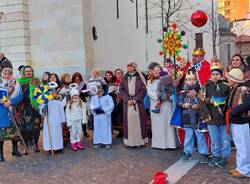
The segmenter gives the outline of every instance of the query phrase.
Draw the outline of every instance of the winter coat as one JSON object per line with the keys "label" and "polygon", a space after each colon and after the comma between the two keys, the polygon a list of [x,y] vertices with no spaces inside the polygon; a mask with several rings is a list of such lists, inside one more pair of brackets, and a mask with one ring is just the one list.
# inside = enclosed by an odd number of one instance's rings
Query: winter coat
{"label": "winter coat", "polygon": [[70,110],[70,105],[68,104],[66,108],[66,116],[67,126],[72,126],[73,122],[77,120],[81,120],[83,124],[86,124],[86,106],[84,102],[82,102],[82,107],[78,104],[80,103],[73,103],[71,108]]}
{"label": "winter coat", "polygon": [[[189,90],[194,90],[192,89],[196,86],[186,86],[185,84],[184,89],[184,91],[182,91],[178,99],[178,105],[181,106],[182,110],[182,121],[183,127],[188,128],[197,128],[198,124],[201,120],[199,112],[199,105],[201,101],[201,99],[197,96],[196,96],[193,98],[189,98],[187,95]],[[188,103],[192,105],[197,105],[197,109],[189,108],[183,108],[183,104],[186,104],[184,103]]]}
{"label": "winter coat", "polygon": [[231,110],[229,121],[234,124],[245,124],[250,122],[250,118],[248,114],[250,110],[250,80],[249,80],[244,83],[241,83],[234,88],[231,93],[228,104]]}
{"label": "winter coat", "polygon": [[207,105],[209,112],[211,116],[211,121],[206,122],[207,124],[218,125],[222,125],[226,124],[225,115],[226,107],[226,103],[222,104],[218,106],[215,106],[214,103],[211,103],[211,99],[212,100],[216,97],[221,97],[227,99],[230,94],[231,89],[230,88],[228,84],[222,81],[221,80],[216,83],[215,83],[210,80],[206,83],[205,89],[206,93],[205,100],[205,104]]}

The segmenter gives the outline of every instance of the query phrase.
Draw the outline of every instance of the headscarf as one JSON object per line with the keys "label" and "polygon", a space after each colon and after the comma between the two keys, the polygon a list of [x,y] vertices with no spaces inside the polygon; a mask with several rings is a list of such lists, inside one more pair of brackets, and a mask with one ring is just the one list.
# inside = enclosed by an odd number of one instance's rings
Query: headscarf
{"label": "headscarf", "polygon": [[26,68],[30,68],[32,71],[33,72],[33,76],[31,77],[24,77],[26,76],[18,78],[18,82],[21,86],[24,85],[29,85],[29,96],[32,107],[36,110],[38,110],[38,106],[39,106],[36,100],[33,95],[34,89],[40,82],[39,78],[38,78],[34,76],[34,72],[33,68],[29,66],[25,66],[23,70],[23,75],[25,74],[25,70]]}

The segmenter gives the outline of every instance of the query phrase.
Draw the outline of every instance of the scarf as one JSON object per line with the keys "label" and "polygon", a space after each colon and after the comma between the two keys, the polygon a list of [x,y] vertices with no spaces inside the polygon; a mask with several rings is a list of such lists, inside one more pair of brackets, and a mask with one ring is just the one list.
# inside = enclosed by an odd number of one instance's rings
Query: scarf
{"label": "scarf", "polygon": [[40,109],[39,108],[38,106],[39,106],[36,100],[35,98],[34,100],[34,95],[33,93],[36,86],[35,83],[37,82],[37,78],[33,77],[27,77],[25,78],[18,78],[18,82],[21,86],[24,85],[29,85],[29,96],[32,107],[36,110]]}

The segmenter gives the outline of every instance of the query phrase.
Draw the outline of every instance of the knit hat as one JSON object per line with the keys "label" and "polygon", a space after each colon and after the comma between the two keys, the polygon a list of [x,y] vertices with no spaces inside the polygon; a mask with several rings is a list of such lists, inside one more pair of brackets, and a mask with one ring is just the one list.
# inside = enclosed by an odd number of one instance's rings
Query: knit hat
{"label": "knit hat", "polygon": [[244,82],[244,75],[242,71],[243,70],[241,70],[237,68],[230,70],[228,74],[228,78],[233,81],[240,83]]}
{"label": "knit hat", "polygon": [[78,96],[79,96],[79,92],[76,88],[72,88],[70,91],[70,96],[72,97],[77,95]]}
{"label": "knit hat", "polygon": [[214,64],[210,66],[210,74],[215,71],[219,72],[221,76],[223,76],[223,72],[222,68],[220,64]]}

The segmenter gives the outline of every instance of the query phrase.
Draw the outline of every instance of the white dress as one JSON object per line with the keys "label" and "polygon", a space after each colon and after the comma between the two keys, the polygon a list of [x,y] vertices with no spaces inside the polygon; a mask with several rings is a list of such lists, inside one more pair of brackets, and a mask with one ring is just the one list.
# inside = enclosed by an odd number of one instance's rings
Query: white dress
{"label": "white dress", "polygon": [[46,116],[44,117],[43,136],[43,146],[45,151],[47,151],[51,150],[50,138],[49,134],[48,125],[49,124],[51,138],[52,144],[52,150],[58,150],[63,148],[63,141],[62,126],[62,122],[65,122],[65,114],[63,108],[66,104],[66,100],[65,98],[61,101],[55,100],[49,101],[48,106],[48,124]]}
{"label": "white dress", "polygon": [[[113,110],[114,106],[114,103],[112,97],[108,95],[103,96],[99,97],[96,95],[91,98],[90,108],[91,108],[94,118],[94,128],[93,143],[96,144],[111,144],[112,142],[112,134],[111,125],[112,127],[111,118],[111,114]],[[101,107],[105,113],[103,114],[99,114],[99,115],[92,111],[94,110],[94,109],[98,108]]]}
{"label": "white dress", "polygon": [[[149,112],[151,113],[151,117],[152,137],[152,143],[151,147],[153,148],[166,149],[168,148],[173,149],[177,148],[175,130],[175,128],[169,126],[172,115],[171,104],[171,102],[167,101],[163,101],[161,105],[160,112],[161,113],[155,113]],[[147,89],[148,96],[150,97],[150,110],[155,109],[155,106],[157,102],[157,88],[159,81],[159,79],[158,79],[152,82],[152,83],[148,82]]]}

